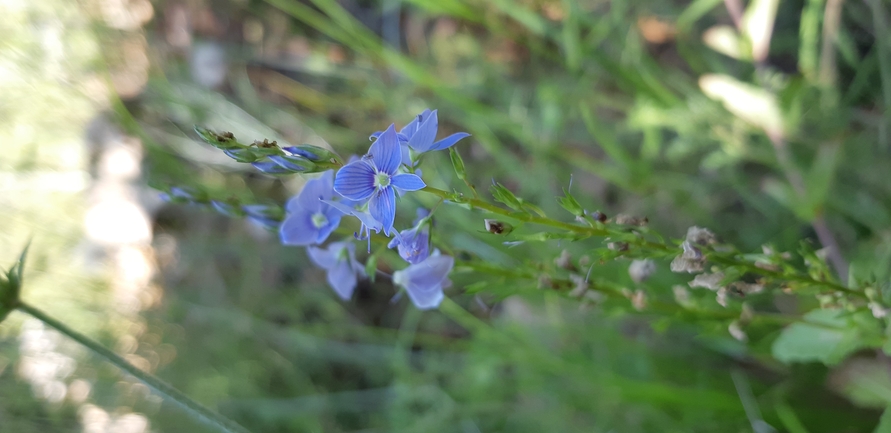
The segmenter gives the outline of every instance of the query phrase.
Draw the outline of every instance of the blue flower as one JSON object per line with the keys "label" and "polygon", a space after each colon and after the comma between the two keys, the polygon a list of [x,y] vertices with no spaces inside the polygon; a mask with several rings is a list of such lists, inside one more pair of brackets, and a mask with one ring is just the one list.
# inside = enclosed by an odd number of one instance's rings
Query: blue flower
{"label": "blue flower", "polygon": [[298,195],[290,199],[286,206],[287,216],[279,229],[282,244],[304,246],[322,243],[339,224],[342,216],[341,212],[324,203],[323,200],[330,200],[334,197],[333,182],[333,170],[328,170],[319,177],[308,181]]}
{"label": "blue flower", "polygon": [[358,276],[365,276],[364,268],[355,260],[355,245],[350,242],[334,242],[329,245],[327,249],[312,247],[307,248],[308,255],[315,264],[327,271],[327,281],[341,299],[346,300],[350,299],[357,284]]}
{"label": "blue flower", "polygon": [[393,230],[393,224],[395,220],[395,192],[414,191],[424,188],[426,184],[417,175],[408,173],[397,173],[402,160],[400,146],[395,129],[392,124],[371,146],[367,155],[360,160],[346,165],[337,172],[334,182],[334,190],[348,199],[363,202],[368,199],[369,214],[382,224],[382,230],[389,236]]}
{"label": "blue flower", "polygon": [[447,278],[454,265],[454,259],[450,256],[442,256],[436,251],[423,262],[411,265],[405,269],[394,272],[393,277],[394,283],[405,288],[411,300],[417,308],[424,310],[438,307],[444,297],[443,290],[451,286],[451,281]]}
{"label": "blue flower", "polygon": [[[471,135],[464,132],[455,133],[439,141],[434,141],[438,130],[438,123],[437,110],[432,111],[428,109],[416,116],[413,120],[400,130],[398,137],[402,144],[406,145],[418,153],[446,149],[452,146],[462,139]],[[377,138],[381,133],[379,132],[372,134],[371,138]]]}
{"label": "blue flower", "polygon": [[400,232],[400,236],[394,238],[388,245],[389,248],[397,247],[399,253],[402,258],[411,264],[417,264],[427,259],[430,254],[429,247],[430,242],[429,225],[429,220],[425,218],[429,212],[425,209],[418,209],[418,218],[414,221],[415,227]]}

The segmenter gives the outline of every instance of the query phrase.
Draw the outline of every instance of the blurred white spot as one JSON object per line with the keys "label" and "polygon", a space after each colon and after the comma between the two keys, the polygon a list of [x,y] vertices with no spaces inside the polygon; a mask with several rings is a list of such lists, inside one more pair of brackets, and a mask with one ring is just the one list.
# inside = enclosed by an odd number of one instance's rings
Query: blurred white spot
{"label": "blurred white spot", "polygon": [[90,383],[82,379],[75,379],[68,385],[68,397],[73,403],[78,404],[84,403],[91,393],[91,387]]}
{"label": "blurred white spot", "polygon": [[129,413],[121,416],[114,420],[107,432],[109,433],[144,433],[148,427],[148,421],[146,417],[142,415],[133,413]]}
{"label": "blurred white spot", "polygon": [[88,210],[85,216],[85,225],[87,238],[97,243],[108,246],[126,243],[136,243],[141,244],[148,243],[151,238],[151,224],[145,211],[135,203],[124,201],[111,201],[98,204]]}
{"label": "blurred white spot", "polygon": [[209,88],[215,88],[223,84],[227,73],[226,55],[222,47],[213,43],[195,43],[191,52],[190,63],[191,74],[194,81],[200,85]]}
{"label": "blurred white spot", "polygon": [[730,76],[718,74],[708,74],[702,76],[699,81],[699,85],[704,93],[711,98],[722,102],[726,109],[740,118],[764,130],[770,138],[777,139],[782,137],[783,123],[781,114],[776,97],[764,89],[741,82]]}

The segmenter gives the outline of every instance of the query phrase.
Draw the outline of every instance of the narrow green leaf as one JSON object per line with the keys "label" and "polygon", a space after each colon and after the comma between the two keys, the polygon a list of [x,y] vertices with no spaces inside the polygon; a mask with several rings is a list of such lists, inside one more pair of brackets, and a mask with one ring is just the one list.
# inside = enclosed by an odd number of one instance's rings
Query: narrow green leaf
{"label": "narrow green leaf", "polygon": [[457,177],[462,181],[466,180],[466,171],[464,162],[462,158],[454,146],[449,148],[449,152],[452,164],[455,171]]}
{"label": "narrow green leaf", "polygon": [[510,208],[519,211],[523,211],[521,201],[509,190],[500,183],[495,183],[490,189],[491,192],[495,200],[506,205]]}
{"label": "narrow green leaf", "polygon": [[569,212],[576,216],[582,216],[584,212],[583,208],[573,196],[564,188],[564,197],[556,197],[560,205]]}

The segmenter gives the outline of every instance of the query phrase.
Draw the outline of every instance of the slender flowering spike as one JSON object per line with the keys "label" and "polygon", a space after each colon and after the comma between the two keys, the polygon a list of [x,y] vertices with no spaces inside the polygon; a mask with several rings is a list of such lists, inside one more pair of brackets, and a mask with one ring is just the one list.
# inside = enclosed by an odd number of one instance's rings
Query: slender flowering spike
{"label": "slender flowering spike", "polygon": [[365,276],[364,268],[355,260],[355,246],[350,242],[336,242],[329,245],[327,249],[312,247],[307,248],[308,255],[315,264],[327,271],[327,281],[341,299],[346,300],[350,299],[357,284],[358,276]]}
{"label": "slender flowering spike", "polygon": [[346,165],[337,172],[334,182],[334,190],[347,199],[363,202],[367,200],[371,216],[382,224],[383,232],[389,236],[393,230],[393,224],[395,220],[395,194],[398,189],[400,193],[407,191],[415,191],[423,188],[427,185],[417,175],[408,173],[397,173],[402,160],[400,148],[395,128],[392,124],[371,146],[367,155],[360,160]]}
{"label": "slender flowering spike", "polygon": [[308,181],[298,195],[289,200],[286,206],[287,216],[280,228],[280,238],[282,243],[286,245],[308,246],[324,242],[333,230],[339,225],[342,215],[340,211],[324,203],[323,200],[330,200],[334,197],[333,182],[333,170],[328,170],[318,178]]}
{"label": "slender flowering spike", "polygon": [[398,285],[404,287],[410,298],[417,308],[424,310],[438,307],[444,298],[443,289],[450,287],[452,282],[447,278],[454,265],[454,259],[449,256],[440,256],[436,250],[432,255],[422,262],[412,265],[402,270],[396,271],[393,275],[393,282]]}
{"label": "slender flowering spike", "polygon": [[394,238],[387,247],[392,248],[397,247],[399,253],[402,258],[411,264],[417,264],[428,258],[430,252],[429,250],[430,236],[429,229],[430,225],[428,220],[425,219],[429,212],[425,209],[418,209],[418,217],[415,221],[415,227],[400,232],[400,236]]}

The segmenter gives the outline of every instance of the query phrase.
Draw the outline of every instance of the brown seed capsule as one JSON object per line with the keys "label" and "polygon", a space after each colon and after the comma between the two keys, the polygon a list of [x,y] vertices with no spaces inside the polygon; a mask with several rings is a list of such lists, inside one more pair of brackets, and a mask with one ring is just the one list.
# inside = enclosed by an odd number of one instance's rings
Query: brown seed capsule
{"label": "brown seed capsule", "polygon": [[224,142],[228,141],[233,140],[235,139],[234,134],[231,132],[226,131],[219,134],[215,134],[218,141]]}
{"label": "brown seed capsule", "polygon": [[264,139],[261,143],[258,139],[254,141],[253,145],[259,148],[268,148],[277,147],[277,141],[273,140],[272,142],[269,142],[268,139]]}
{"label": "brown seed capsule", "polygon": [[608,218],[607,215],[598,210],[590,214],[591,218],[599,222],[604,223],[606,222]]}
{"label": "brown seed capsule", "polygon": [[503,234],[509,234],[513,229],[512,225],[504,222],[492,219],[484,219],[485,228],[489,233],[502,235]]}
{"label": "brown seed capsule", "polygon": [[611,242],[607,244],[608,249],[614,251],[627,251],[629,248],[629,244],[625,242]]}

